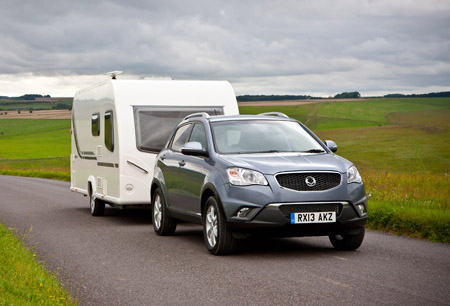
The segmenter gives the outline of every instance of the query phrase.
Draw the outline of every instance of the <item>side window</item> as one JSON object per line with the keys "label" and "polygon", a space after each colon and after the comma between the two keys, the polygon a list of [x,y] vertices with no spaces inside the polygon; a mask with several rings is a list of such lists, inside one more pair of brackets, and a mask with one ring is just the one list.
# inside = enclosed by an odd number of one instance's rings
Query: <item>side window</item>
{"label": "side window", "polygon": [[114,130],[113,113],[112,111],[109,111],[105,112],[105,122],[104,133],[105,137],[104,139],[105,143],[105,147],[110,151],[113,152],[114,150]]}
{"label": "side window", "polygon": [[205,130],[202,124],[196,123],[193,128],[192,131],[191,135],[189,139],[189,142],[199,142],[202,146],[202,148],[206,150],[207,146],[206,135]]}
{"label": "side window", "polygon": [[187,142],[188,142],[188,137],[189,137],[192,126],[192,124],[188,124],[181,126],[176,132],[173,139],[171,147],[172,150],[177,152],[181,152],[181,149],[183,145]]}
{"label": "side window", "polygon": [[99,136],[100,134],[100,114],[98,113],[96,113],[91,116],[91,125],[92,135],[95,136]]}

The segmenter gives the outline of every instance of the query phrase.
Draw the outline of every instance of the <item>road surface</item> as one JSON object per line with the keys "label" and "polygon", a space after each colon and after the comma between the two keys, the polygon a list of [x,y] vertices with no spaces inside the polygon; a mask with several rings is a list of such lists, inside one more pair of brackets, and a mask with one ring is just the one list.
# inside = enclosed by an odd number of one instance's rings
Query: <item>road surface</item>
{"label": "road surface", "polygon": [[69,183],[42,179],[0,176],[0,222],[23,233],[33,229],[26,240],[36,245],[39,259],[44,260],[48,269],[57,271],[64,284],[81,305],[395,305],[450,305],[450,246],[376,232],[368,231],[364,243],[358,251],[348,252],[334,250],[326,237],[253,240],[242,243],[236,255],[221,257],[210,256],[204,245],[201,227],[196,225],[180,224],[174,237],[159,237],[154,234],[148,210],[128,210],[106,209],[106,217],[91,217],[87,198],[69,191]]}

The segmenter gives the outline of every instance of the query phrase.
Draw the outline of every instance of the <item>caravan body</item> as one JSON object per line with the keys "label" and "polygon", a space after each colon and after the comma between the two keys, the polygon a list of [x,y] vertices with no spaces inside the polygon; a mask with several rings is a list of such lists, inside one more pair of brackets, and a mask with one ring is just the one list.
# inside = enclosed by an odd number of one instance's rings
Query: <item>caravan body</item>
{"label": "caravan body", "polygon": [[152,181],[156,155],[164,146],[173,130],[182,119],[189,114],[199,112],[206,112],[212,115],[230,115],[239,113],[234,91],[227,81],[179,81],[117,80],[113,79],[77,92],[74,98],[72,113],[71,190],[84,194],[113,205],[131,205],[150,204],[150,185]]}

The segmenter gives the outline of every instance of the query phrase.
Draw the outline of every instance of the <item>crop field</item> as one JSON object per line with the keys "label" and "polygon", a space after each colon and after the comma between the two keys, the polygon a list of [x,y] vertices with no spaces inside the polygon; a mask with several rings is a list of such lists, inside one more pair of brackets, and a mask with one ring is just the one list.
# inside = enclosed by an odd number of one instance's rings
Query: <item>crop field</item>
{"label": "crop field", "polygon": [[0,120],[0,174],[28,176],[34,176],[69,180],[70,176],[70,163],[69,159],[70,153],[70,120],[52,120],[12,119]]}
{"label": "crop field", "polygon": [[[450,98],[383,98],[344,102],[325,102],[300,105],[277,105],[275,101],[271,106],[246,106],[242,102],[239,111],[243,114],[253,114],[276,111],[284,113],[303,122],[322,139],[331,139],[337,142],[339,148],[337,153],[355,163],[362,174],[369,198],[369,228],[393,232],[435,241],[450,243]],[[70,131],[70,120],[0,119],[0,174],[35,176],[69,180]]]}

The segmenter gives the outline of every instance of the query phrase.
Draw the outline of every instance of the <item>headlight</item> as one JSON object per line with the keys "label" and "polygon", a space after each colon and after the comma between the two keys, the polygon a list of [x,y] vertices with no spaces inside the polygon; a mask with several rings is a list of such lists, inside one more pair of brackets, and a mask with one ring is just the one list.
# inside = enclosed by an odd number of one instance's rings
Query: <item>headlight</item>
{"label": "headlight", "polygon": [[362,179],[356,167],[353,164],[347,171],[347,182],[350,183],[362,183]]}
{"label": "headlight", "polygon": [[240,168],[233,167],[227,169],[227,173],[230,183],[234,185],[238,185],[242,186],[247,185],[268,185],[267,181],[263,174],[257,171]]}

